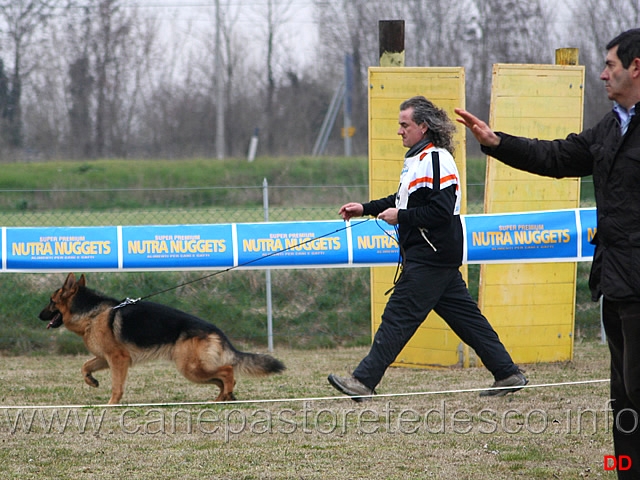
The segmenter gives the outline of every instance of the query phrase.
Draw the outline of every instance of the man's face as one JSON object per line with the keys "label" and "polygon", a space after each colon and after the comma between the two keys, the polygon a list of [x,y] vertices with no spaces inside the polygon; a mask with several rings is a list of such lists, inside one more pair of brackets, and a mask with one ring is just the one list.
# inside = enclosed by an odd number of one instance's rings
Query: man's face
{"label": "man's face", "polygon": [[605,67],[599,78],[604,81],[607,94],[609,99],[615,101],[624,107],[628,109],[636,103],[633,81],[632,72],[636,67],[634,61],[626,70],[623,66],[617,54],[618,46],[615,46],[608,51],[605,60]]}
{"label": "man's face", "polygon": [[425,124],[419,125],[415,123],[412,117],[413,115],[413,107],[400,111],[399,118],[399,124],[400,126],[397,133],[402,136],[403,146],[407,148],[411,148],[416,144],[423,139],[425,134],[428,129]]}

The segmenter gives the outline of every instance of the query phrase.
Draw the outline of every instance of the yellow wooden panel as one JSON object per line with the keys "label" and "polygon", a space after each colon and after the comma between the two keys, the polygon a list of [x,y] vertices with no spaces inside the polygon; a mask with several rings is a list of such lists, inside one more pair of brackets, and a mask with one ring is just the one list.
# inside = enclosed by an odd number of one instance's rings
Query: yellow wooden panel
{"label": "yellow wooden panel", "polygon": [[[574,178],[554,179],[547,177],[545,177],[502,165],[498,161],[498,164],[491,167],[487,173],[487,176],[491,178],[492,181],[515,181],[522,180],[534,182],[547,182],[552,183],[559,182],[560,184],[569,183],[579,183],[579,179]],[[497,162],[495,159],[489,158],[487,162],[492,163]]]}
{"label": "yellow wooden panel", "polygon": [[[447,332],[453,334],[449,327],[444,320],[435,313],[431,312],[426,319],[418,329],[417,334],[420,332],[424,333],[433,331],[434,332],[441,332],[439,331]],[[381,321],[381,317],[386,303],[375,303],[376,307],[379,311],[380,315],[373,319],[373,322],[376,328],[380,325]]]}
{"label": "yellow wooden panel", "polygon": [[403,159],[405,150],[399,149],[396,142],[400,141],[400,147],[402,147],[402,141],[400,137],[396,137],[393,141],[386,139],[372,139],[370,145],[370,156],[375,156],[376,159],[389,160],[397,160],[398,158]]}
{"label": "yellow wooden panel", "polygon": [[518,364],[546,363],[555,362],[563,362],[572,360],[573,354],[573,349],[572,342],[569,342],[564,348],[556,346],[537,346],[536,348],[526,347],[515,347],[509,350],[512,358],[517,359]]}
{"label": "yellow wooden panel", "polygon": [[[535,348],[539,346],[550,346],[565,347],[573,341],[573,324],[567,325],[546,325],[524,326],[504,326],[500,327],[498,332],[500,337],[505,344],[509,344],[509,348],[521,347],[519,348]],[[531,339],[536,339],[536,347],[531,346]]]}
{"label": "yellow wooden panel", "polygon": [[389,173],[402,168],[402,161],[397,159],[389,160],[380,158],[379,160],[372,165],[369,173],[372,179],[387,182],[392,182],[392,188],[388,184],[381,187],[386,191],[393,192],[393,188],[397,188],[398,179]]}
{"label": "yellow wooden panel", "polygon": [[562,284],[551,284],[537,283],[537,278],[541,278],[543,275],[535,275],[531,280],[532,283],[527,285],[513,285],[509,284],[495,285],[483,285],[483,306],[508,304],[506,305],[512,305],[531,306],[532,308],[537,305],[560,305],[569,302],[574,299],[575,289],[573,282]]}
{"label": "yellow wooden panel", "polygon": [[555,263],[541,264],[528,263],[524,264],[513,264],[493,265],[491,269],[481,268],[482,285],[509,284],[513,285],[524,284],[530,284],[532,275],[539,277],[538,283],[546,284],[565,283],[572,283],[574,279],[576,267],[575,263]]}
{"label": "yellow wooden panel", "polygon": [[[395,110],[393,118],[386,119],[377,119],[372,125],[370,131],[372,140],[380,140],[391,141],[397,146],[398,142],[396,141],[402,138],[398,134],[399,125],[398,120],[399,111]],[[402,149],[401,141],[398,150]]]}
{"label": "yellow wooden panel", "polygon": [[[493,324],[502,342],[511,356],[517,364],[563,361],[571,360],[573,353],[573,324],[537,325],[502,326]],[[472,360],[478,366],[483,364],[477,357]],[[514,306],[509,308],[515,310]]]}
{"label": "yellow wooden panel", "polygon": [[443,367],[447,367],[461,364],[460,360],[460,356],[457,350],[442,350],[428,349],[413,347],[411,343],[403,349],[392,366],[397,367],[424,368]]}
{"label": "yellow wooden panel", "polygon": [[511,200],[491,202],[491,213],[501,213],[518,212],[533,211],[558,210],[572,208],[577,208],[573,199],[553,201],[533,200],[523,200],[511,199]]}
{"label": "yellow wooden panel", "polygon": [[373,280],[376,284],[380,283],[389,284],[393,281],[396,271],[396,267],[380,267],[372,270],[372,276]]}
{"label": "yellow wooden panel", "polygon": [[398,184],[397,179],[395,181],[389,180],[373,180],[371,183],[371,187],[375,187],[379,189],[381,191],[393,192],[395,187],[396,189]]}
{"label": "yellow wooden panel", "polygon": [[579,201],[579,182],[574,181],[570,182],[552,181],[534,181],[518,180],[516,181],[497,181],[494,183],[493,194],[497,199],[504,198],[508,199],[515,198],[532,198],[539,201],[556,200],[570,200],[574,202]]}
{"label": "yellow wooden panel", "polygon": [[559,305],[542,305],[537,308],[532,308],[528,305],[485,305],[483,309],[483,313],[496,330],[500,331],[503,326],[517,326],[521,327],[539,325],[573,325],[572,317],[574,312],[574,308],[566,303]]}
{"label": "yellow wooden panel", "polygon": [[[502,76],[531,76],[533,72],[539,72],[543,73],[548,71],[550,74],[554,74],[559,76],[566,75],[573,75],[574,72],[583,68],[580,66],[545,64],[532,64],[512,63],[506,64],[498,63],[493,66],[493,70],[502,69]],[[495,79],[495,81],[499,81],[501,79]]]}
{"label": "yellow wooden panel", "polygon": [[[398,129],[398,116],[400,112],[399,108],[402,102],[411,96],[406,97],[392,98],[385,97],[371,100],[369,107],[372,112],[370,117],[380,130],[390,126],[391,133],[396,134]],[[446,109],[447,105],[452,101],[444,101],[437,102],[433,100],[440,108]]]}
{"label": "yellow wooden panel", "polygon": [[460,85],[464,86],[464,71],[462,67],[443,67],[439,68],[429,67],[403,67],[399,68],[369,67],[369,95],[371,100],[380,97],[402,101],[414,95],[424,95],[439,104],[436,100],[460,97]]}
{"label": "yellow wooden panel", "polygon": [[[411,346],[415,348],[427,350],[433,350],[456,351],[460,343],[460,339],[449,329],[439,329],[425,328],[415,334],[411,342]],[[428,332],[428,334],[423,334]]]}
{"label": "yellow wooden panel", "polygon": [[[544,69],[531,71],[524,73],[519,69],[503,68],[497,67],[501,70],[496,79],[496,84],[494,85],[499,92],[500,97],[512,96],[519,97],[531,95],[539,97],[545,97],[549,98],[560,97],[581,97],[582,84],[576,83],[578,78],[575,73],[581,69],[573,67],[567,68],[563,71],[556,67],[550,70]],[[532,84],[530,80],[532,72],[535,76],[535,82]]]}
{"label": "yellow wooden panel", "polygon": [[[536,118],[528,117],[526,124],[519,124],[517,135],[528,137],[533,137],[541,139],[550,139],[563,138],[566,136],[567,126],[573,126],[579,124],[580,118],[572,117],[550,117],[544,118],[540,117]],[[494,130],[511,132],[513,127],[513,118],[505,117],[496,121],[493,126]],[[571,131],[578,131],[579,129],[571,129]]]}
{"label": "yellow wooden panel", "polygon": [[[507,125],[507,131],[512,131],[508,126],[508,119],[512,119],[525,120],[531,118],[560,118],[564,119],[571,118],[580,118],[576,116],[568,116],[567,113],[573,109],[578,102],[576,98],[572,97],[553,97],[553,110],[549,109],[549,97],[532,97],[499,97],[495,99],[495,107],[500,109],[505,112],[501,116],[501,122]],[[500,129],[502,124],[498,121],[493,128]]]}

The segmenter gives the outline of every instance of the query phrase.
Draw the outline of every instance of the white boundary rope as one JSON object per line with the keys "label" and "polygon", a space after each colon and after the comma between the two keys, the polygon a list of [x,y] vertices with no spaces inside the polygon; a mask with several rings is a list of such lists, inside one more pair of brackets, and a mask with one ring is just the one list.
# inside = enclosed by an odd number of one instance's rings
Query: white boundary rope
{"label": "white boundary rope", "polygon": [[[405,397],[450,394],[477,392],[491,390],[510,390],[515,387],[475,388],[433,391],[398,393],[381,394],[357,397],[343,396],[332,396],[318,397],[242,400],[218,402],[213,401],[195,402],[144,403],[110,405],[106,404],[66,405],[34,405],[12,406],[0,406],[0,410],[58,409],[116,408],[171,407],[212,405],[222,406],[227,405],[258,404],[296,402],[330,401],[358,398],[365,399],[371,399],[395,397]],[[609,379],[600,379],[596,380],[590,380],[527,385],[517,388],[526,389],[592,384],[609,382]]]}

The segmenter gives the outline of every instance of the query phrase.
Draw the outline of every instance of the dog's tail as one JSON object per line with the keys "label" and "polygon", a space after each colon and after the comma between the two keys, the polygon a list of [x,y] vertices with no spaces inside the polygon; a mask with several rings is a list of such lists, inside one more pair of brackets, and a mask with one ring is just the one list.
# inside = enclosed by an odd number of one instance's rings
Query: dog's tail
{"label": "dog's tail", "polygon": [[234,366],[240,374],[245,374],[251,376],[264,376],[276,373],[280,373],[286,369],[285,365],[279,360],[269,355],[236,351]]}

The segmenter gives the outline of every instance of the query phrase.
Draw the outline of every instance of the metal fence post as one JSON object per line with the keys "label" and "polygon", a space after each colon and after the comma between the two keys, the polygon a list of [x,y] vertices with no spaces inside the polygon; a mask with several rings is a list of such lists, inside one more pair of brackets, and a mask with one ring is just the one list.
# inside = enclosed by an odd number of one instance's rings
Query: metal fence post
{"label": "metal fence post", "polygon": [[[272,306],[271,283],[271,273],[269,268],[265,270],[266,289],[267,319],[268,350],[268,351],[273,353],[273,329]],[[263,197],[264,219],[265,223],[269,221],[269,212],[268,189],[268,183],[266,177],[263,180]]]}

